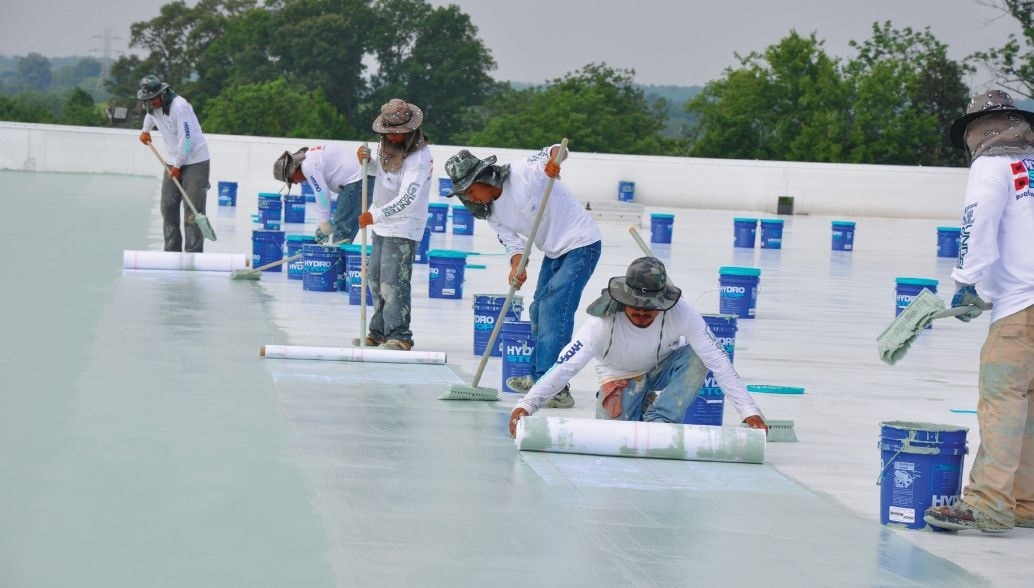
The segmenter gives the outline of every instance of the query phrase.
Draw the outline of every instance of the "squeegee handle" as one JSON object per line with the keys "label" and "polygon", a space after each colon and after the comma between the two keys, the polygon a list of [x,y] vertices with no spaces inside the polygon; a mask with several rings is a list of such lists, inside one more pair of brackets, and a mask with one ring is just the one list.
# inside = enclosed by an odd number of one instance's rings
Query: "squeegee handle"
{"label": "squeegee handle", "polygon": [[184,200],[188,205],[195,217],[198,215],[197,210],[177,177],[171,175],[171,171],[168,165],[154,146],[152,142],[146,144],[154,154],[156,158],[160,161],[166,172],[173,181],[179,190]]}

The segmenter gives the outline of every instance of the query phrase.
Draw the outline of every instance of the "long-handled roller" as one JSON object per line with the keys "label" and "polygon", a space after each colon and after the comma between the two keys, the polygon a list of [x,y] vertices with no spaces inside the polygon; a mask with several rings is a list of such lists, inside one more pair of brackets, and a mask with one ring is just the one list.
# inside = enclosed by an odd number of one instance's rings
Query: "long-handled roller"
{"label": "long-handled roller", "polygon": [[171,175],[171,170],[160,154],[151,142],[146,143],[156,157],[161,163],[166,172],[173,181],[179,190],[183,199],[187,204],[193,213],[195,221],[199,228],[204,238],[213,241],[217,240],[215,232],[206,216],[198,212],[179,180],[179,179]]}
{"label": "long-handled roller", "polygon": [[[478,385],[494,346],[495,342],[518,287],[515,280],[511,282],[510,287],[482,356],[471,385],[453,385],[438,399],[447,400],[499,400],[498,391],[492,388],[479,387]],[[549,199],[556,178],[549,178],[531,228],[527,237],[521,260],[514,275],[520,275],[524,270],[530,255],[534,240]],[[565,136],[561,142],[555,159],[559,163],[565,158],[568,140]]]}
{"label": "long-handled roller", "polygon": [[[255,268],[233,270],[231,274],[231,279],[236,280],[260,280],[263,271],[277,266],[295,261],[303,257],[304,251],[276,261],[271,262]],[[339,240],[330,245],[335,246],[349,242],[349,240]]]}

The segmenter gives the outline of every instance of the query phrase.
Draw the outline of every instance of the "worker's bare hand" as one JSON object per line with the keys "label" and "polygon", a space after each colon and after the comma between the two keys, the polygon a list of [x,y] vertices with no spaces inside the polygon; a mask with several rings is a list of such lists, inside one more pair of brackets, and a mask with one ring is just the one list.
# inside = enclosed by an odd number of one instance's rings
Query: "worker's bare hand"
{"label": "worker's bare hand", "polygon": [[522,254],[517,254],[511,258],[511,269],[508,278],[508,283],[518,289],[520,289],[527,279],[527,270],[522,270],[518,275],[517,271],[523,256]]}
{"label": "worker's bare hand", "polygon": [[520,418],[524,416],[528,416],[529,414],[525,409],[517,407],[513,410],[510,416],[509,431],[511,438],[515,438],[517,424]]}
{"label": "worker's bare hand", "polygon": [[767,436],[768,427],[763,418],[757,415],[753,415],[743,420],[743,423],[747,425],[749,428],[756,429],[761,429],[765,431]]}

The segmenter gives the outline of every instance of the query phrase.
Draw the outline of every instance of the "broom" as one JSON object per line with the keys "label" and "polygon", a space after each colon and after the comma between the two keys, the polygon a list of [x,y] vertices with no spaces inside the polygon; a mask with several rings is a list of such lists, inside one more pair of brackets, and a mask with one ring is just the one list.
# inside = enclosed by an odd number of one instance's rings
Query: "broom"
{"label": "broom", "polygon": [[[512,281],[510,287],[480,361],[471,385],[453,385],[438,399],[445,400],[499,400],[498,391],[492,388],[480,387],[478,385],[492,351],[495,342],[515,294],[517,288],[516,281]],[[549,178],[531,228],[527,237],[525,247],[515,275],[520,275],[524,270],[528,261],[535,237],[549,199],[555,178]],[[557,153],[556,162],[561,162],[565,158],[568,140],[565,136],[561,142]]]}
{"label": "broom", "polygon": [[979,315],[981,311],[991,309],[990,304],[986,309],[971,305],[955,307],[946,309],[944,302],[928,289],[923,289],[898,315],[894,320],[877,338],[877,343],[880,359],[889,365],[893,365],[905,355],[913,342],[933,320],[967,314],[973,317]]}
{"label": "broom", "polygon": [[195,222],[200,230],[204,238],[213,241],[217,240],[215,232],[206,216],[198,212],[179,180],[179,179],[171,175],[171,171],[168,165],[150,141],[148,146],[165,169],[179,190],[182,196],[194,215]]}
{"label": "broom", "polygon": [[[791,420],[784,420],[772,421],[766,420],[765,422],[768,427],[767,441],[772,442],[796,442],[798,441],[793,428],[795,423]],[[628,230],[645,255],[653,257],[653,253],[649,247],[639,234],[635,226],[631,226]]]}
{"label": "broom", "polygon": [[[231,273],[231,279],[236,280],[260,280],[263,271],[277,266],[295,261],[302,258],[305,252],[303,252],[254,268],[233,270]],[[350,242],[346,239],[334,242],[329,246],[335,246]]]}

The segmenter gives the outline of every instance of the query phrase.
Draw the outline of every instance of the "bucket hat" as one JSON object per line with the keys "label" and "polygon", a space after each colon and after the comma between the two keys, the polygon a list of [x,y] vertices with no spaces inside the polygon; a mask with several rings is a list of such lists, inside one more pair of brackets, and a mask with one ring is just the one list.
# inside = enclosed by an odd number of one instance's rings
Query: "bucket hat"
{"label": "bucket hat", "polygon": [[276,180],[286,182],[289,186],[293,183],[291,179],[296,171],[300,166],[305,157],[308,147],[304,147],[293,153],[286,151],[279,157],[275,161],[273,167],[273,176]]}
{"label": "bucket hat", "polygon": [[137,94],[137,99],[143,101],[148,101],[156,97],[169,88],[169,84],[162,82],[156,75],[150,74],[145,76],[140,80],[139,87]]}
{"label": "bucket hat", "polygon": [[681,296],[681,290],[668,282],[665,265],[655,257],[642,257],[635,260],[629,265],[625,275],[611,278],[607,291],[611,298],[629,307],[666,311],[675,305]]}
{"label": "bucket hat", "polygon": [[999,90],[993,90],[973,96],[967,107],[966,114],[952,122],[949,133],[951,141],[956,147],[966,149],[964,136],[967,125],[974,120],[982,116],[999,112],[1015,112],[1024,116],[1034,128],[1034,112],[1025,111],[1017,108],[1012,97],[1006,92]]}
{"label": "bucket hat", "polygon": [[424,116],[421,109],[415,105],[406,102],[400,99],[395,98],[381,106],[380,113],[373,123],[372,127],[375,132],[381,134],[403,134],[411,132],[419,128]]}
{"label": "bucket hat", "polygon": [[452,188],[448,196],[464,193],[476,180],[482,171],[495,164],[497,160],[496,156],[490,156],[483,160],[480,159],[465,149],[452,156],[446,161],[445,168],[447,174],[452,181]]}

